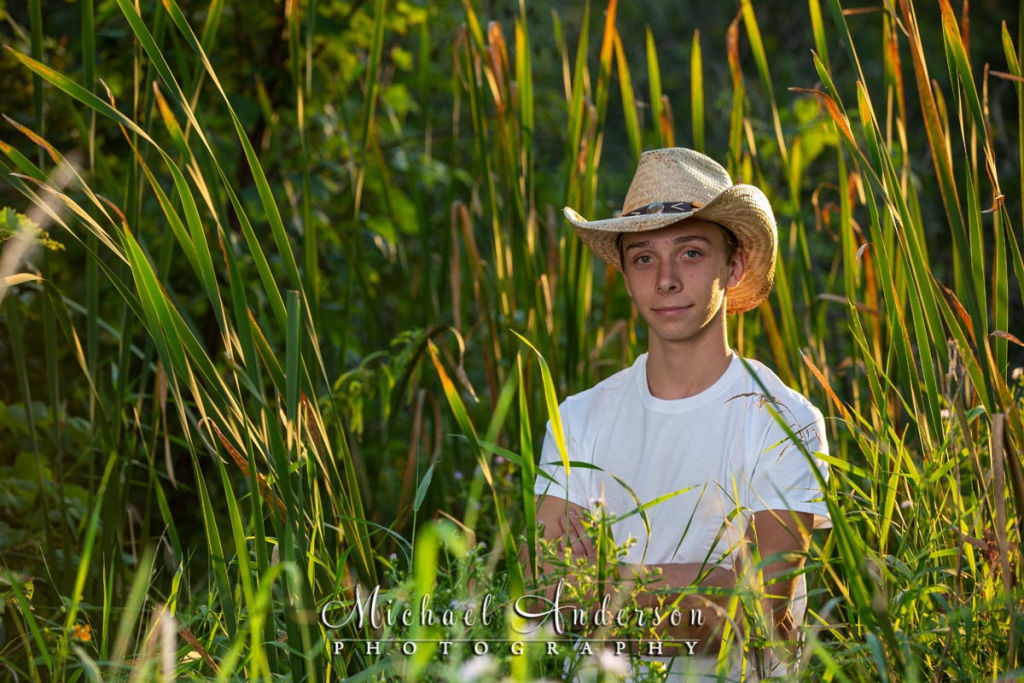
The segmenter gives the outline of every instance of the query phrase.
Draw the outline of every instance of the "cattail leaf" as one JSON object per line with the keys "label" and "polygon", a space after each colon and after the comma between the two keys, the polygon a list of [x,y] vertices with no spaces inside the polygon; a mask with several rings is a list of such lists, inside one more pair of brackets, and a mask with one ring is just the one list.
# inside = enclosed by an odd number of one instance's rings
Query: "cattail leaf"
{"label": "cattail leaf", "polygon": [[741,0],[741,12],[750,46],[762,83],[767,91],[772,113],[773,125],[783,167],[788,167],[789,161],[789,154],[785,138],[783,134],[778,108],[760,29],[750,0]]}
{"label": "cattail leaf", "polygon": [[651,28],[647,25],[645,33],[646,56],[649,87],[649,104],[651,112],[651,123],[657,134],[662,147],[674,146],[666,142],[665,133],[662,127],[662,120],[663,112],[661,75],[656,46]]}
{"label": "cattail leaf", "polygon": [[822,19],[820,4],[819,0],[808,0],[808,8],[815,48],[815,51],[827,69],[829,64],[827,42]]}
{"label": "cattail leaf", "polygon": [[703,153],[705,149],[705,127],[704,84],[701,47],[699,30],[695,28],[691,44],[690,81],[691,114],[693,133],[693,141],[694,149]]}
{"label": "cattail leaf", "polygon": [[739,53],[739,21],[741,17],[737,15],[728,27],[726,34],[727,59],[733,86],[733,99],[730,119],[729,138],[730,160],[728,169],[732,178],[740,177],[740,163],[742,156],[743,127],[745,104],[745,90]]}
{"label": "cattail leaf", "polygon": [[627,136],[632,154],[634,163],[639,159],[642,147],[641,132],[638,117],[638,110],[629,69],[620,36],[616,33],[614,42],[615,46],[616,63],[618,67],[618,74]]}
{"label": "cattail leaf", "polygon": [[558,451],[567,477],[570,472],[569,456],[553,381],[546,361],[540,352],[524,337],[517,332],[513,332],[536,356],[540,368],[544,395],[545,405]]}
{"label": "cattail leaf", "polygon": [[436,462],[430,464],[421,481],[417,487],[413,503],[413,510],[418,512],[427,493],[428,492],[435,468]]}
{"label": "cattail leaf", "polygon": [[943,39],[952,58],[951,68],[957,75],[961,86],[965,95],[976,126],[984,139],[988,138],[986,122],[974,78],[971,72],[969,61],[958,23],[948,0],[938,0],[942,18]]}

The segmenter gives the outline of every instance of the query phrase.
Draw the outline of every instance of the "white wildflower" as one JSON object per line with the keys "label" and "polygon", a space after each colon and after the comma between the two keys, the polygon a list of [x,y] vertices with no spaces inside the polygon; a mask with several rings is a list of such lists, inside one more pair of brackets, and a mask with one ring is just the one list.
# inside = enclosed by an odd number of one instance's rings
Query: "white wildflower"
{"label": "white wildflower", "polygon": [[617,655],[611,650],[606,648],[599,653],[598,660],[598,667],[604,672],[623,677],[628,676],[630,672],[630,668],[628,662],[628,658],[621,655]]}
{"label": "white wildflower", "polygon": [[489,655],[472,656],[460,667],[459,678],[464,681],[492,680],[497,668],[497,663],[495,659]]}

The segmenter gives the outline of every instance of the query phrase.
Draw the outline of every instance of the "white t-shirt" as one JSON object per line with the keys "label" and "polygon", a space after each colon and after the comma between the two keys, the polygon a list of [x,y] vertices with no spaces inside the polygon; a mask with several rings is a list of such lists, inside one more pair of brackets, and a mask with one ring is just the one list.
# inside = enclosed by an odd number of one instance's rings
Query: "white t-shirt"
{"label": "white t-shirt", "polygon": [[[611,525],[614,540],[621,545],[629,535],[637,539],[625,560],[630,563],[701,563],[728,568],[751,513],[763,510],[790,510],[813,513],[815,529],[832,526],[808,457],[791,441],[768,409],[770,405],[812,453],[828,453],[822,415],[805,397],[785,386],[771,370],[757,361],[747,360],[750,371],[735,353],[723,376],[699,394],[680,400],[657,399],[649,391],[646,376],[646,353],[632,365],[583,392],[569,397],[559,406],[569,460],[599,468],[571,467],[567,478],[549,422],[539,467],[555,478],[536,477],[535,494],[557,496],[590,510],[601,500],[610,516],[625,516]],[[805,605],[805,584],[801,575],[791,609],[797,624],[802,622]],[[648,525],[641,514],[629,512],[660,498],[665,499],[645,509]],[[828,469],[819,458],[813,457],[813,464],[827,481]]]}

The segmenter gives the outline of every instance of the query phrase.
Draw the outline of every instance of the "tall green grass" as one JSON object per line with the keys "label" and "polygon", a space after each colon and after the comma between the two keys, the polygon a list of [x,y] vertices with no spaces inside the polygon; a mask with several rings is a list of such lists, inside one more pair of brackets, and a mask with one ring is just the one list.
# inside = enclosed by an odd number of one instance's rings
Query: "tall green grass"
{"label": "tall green grass", "polygon": [[[152,9],[117,0],[116,25],[132,37],[135,61],[124,103],[96,81],[97,10],[83,2],[82,80],[46,64],[36,0],[30,53],[11,52],[35,81],[36,115],[29,126],[12,120],[0,148],[5,178],[74,245],[85,287],[61,292],[50,259],[41,264],[42,282],[14,278],[4,311],[32,453],[44,537],[2,565],[5,635],[0,664],[29,679],[192,677],[246,678],[460,677],[472,656],[372,656],[352,647],[332,657],[327,640],[371,636],[353,625],[326,630],[314,616],[323,602],[381,582],[396,599],[418,590],[470,602],[489,590],[509,600],[526,590],[536,564],[534,490],[540,431],[560,399],[625,366],[645,345],[615,274],[600,267],[558,216],[562,204],[602,218],[625,189],[610,186],[646,147],[690,145],[726,161],[735,179],[762,185],[778,211],[780,263],[771,300],[734,321],[731,342],[742,354],[759,356],[824,409],[829,427],[833,531],[816,538],[809,560],[812,594],[801,677],[811,680],[991,678],[1018,667],[1021,647],[1020,514],[1024,502],[1022,386],[1009,377],[1020,340],[1021,220],[1017,185],[999,177],[1009,140],[989,122],[987,92],[996,87],[1016,88],[1016,136],[1024,120],[1020,38],[1002,27],[1006,67],[987,71],[970,62],[963,20],[942,0],[935,18],[944,53],[925,53],[914,3],[904,0],[874,15],[849,14],[837,0],[807,2],[818,84],[774,81],[761,8],[745,0],[726,33],[726,54],[710,55],[696,30],[690,40],[689,106],[664,90],[657,27],[641,38],[620,32],[617,2],[586,8],[573,28],[553,13],[547,40],[522,4],[505,26],[463,2],[457,35],[438,34],[441,10],[410,11],[379,0],[348,13],[368,27],[364,43],[348,45],[361,68],[335,119],[316,95],[326,2],[288,2],[283,10],[291,100],[277,111],[263,91],[261,107],[276,140],[295,140],[296,158],[268,165],[214,64],[225,4],[211,1],[199,35],[174,0]],[[46,180],[69,152],[48,142],[42,97],[74,103],[88,157],[66,188]],[[390,91],[395,43],[416,46],[411,76],[419,110],[402,116]],[[881,84],[864,73],[851,22],[872,21],[883,35]],[[492,664],[519,680],[561,672],[534,650],[527,658],[497,657]],[[728,64],[729,112],[712,110],[705,63]],[[554,45],[562,70],[550,83],[534,60],[540,40]],[[44,321],[42,359],[23,340],[36,310]],[[323,120],[330,120],[345,158],[325,160]],[[96,141],[114,136],[129,156],[117,166]],[[86,421],[81,442],[65,448],[68,417]],[[399,11],[418,32],[401,41],[391,27]],[[711,146],[710,121],[722,121],[728,148]],[[321,191],[335,165],[342,198]],[[60,348],[74,349],[75,373],[62,366]],[[643,42],[643,60],[631,62],[627,46]],[[852,78],[836,79],[839,58],[851,65]],[[1018,142],[1013,169],[1024,167],[1024,143]],[[466,636],[507,637],[478,627]],[[26,374],[41,364],[47,381]],[[621,128],[625,145],[605,138]]]}

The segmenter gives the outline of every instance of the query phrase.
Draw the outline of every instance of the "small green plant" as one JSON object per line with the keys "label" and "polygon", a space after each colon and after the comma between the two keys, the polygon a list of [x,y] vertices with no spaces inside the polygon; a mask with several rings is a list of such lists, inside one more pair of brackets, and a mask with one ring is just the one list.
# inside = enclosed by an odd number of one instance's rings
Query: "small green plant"
{"label": "small green plant", "polygon": [[[19,273],[4,273],[0,341],[0,678],[29,679],[383,679],[562,678],[566,670],[616,676],[615,660],[588,659],[573,645],[548,658],[545,631],[525,643],[525,655],[473,652],[474,639],[512,640],[510,606],[526,592],[538,555],[520,559],[521,541],[536,549],[537,438],[563,398],[627,365],[645,345],[614,273],[597,265],[556,212],[567,203],[596,218],[617,210],[619,180],[643,148],[681,144],[727,160],[733,178],[763,186],[777,212],[781,236],[773,295],[732,327],[732,348],[764,360],[826,413],[832,532],[815,536],[807,569],[809,610],[798,668],[803,681],[990,679],[1019,675],[1024,647],[1020,516],[1024,508],[1024,387],[1019,376],[1024,266],[1020,208],[1024,95],[1021,26],[977,20],[984,8],[902,0],[865,12],[839,0],[808,0],[800,27],[815,52],[792,60],[790,14],[742,0],[736,17],[687,36],[660,25],[665,3],[584,5],[549,15],[533,2],[491,7],[493,23],[473,4],[329,0],[270,3],[56,3],[29,0],[26,27],[12,10],[2,76],[8,104],[0,149],[5,207],[52,209],[38,256]],[[333,640],[369,637],[351,624],[329,629],[314,616],[327,600],[380,584],[379,596],[415,610],[414,594],[434,593],[437,605],[480,606],[486,593],[505,619],[454,630],[468,640],[448,658],[332,649]],[[540,558],[581,579],[569,592],[589,605],[614,584],[620,552],[599,515],[587,523],[601,560],[589,567],[541,547]],[[772,647],[755,590],[732,596],[751,622],[750,647]],[[0,250],[15,232],[36,232],[24,212],[0,210]],[[59,188],[47,178],[79,146],[85,159]],[[418,635],[395,626],[392,639]]]}
{"label": "small green plant", "polygon": [[657,627],[662,621],[667,624],[672,605],[664,601],[656,610],[642,604],[640,598],[660,576],[660,569],[638,577],[625,577],[621,570],[629,551],[638,541],[633,536],[616,543],[611,531],[614,518],[599,501],[580,519],[585,539],[593,549],[594,557],[574,554],[569,546],[561,540],[539,539],[539,564],[547,570],[528,585],[527,612],[540,615],[540,624],[548,626],[564,643],[559,657],[548,657],[543,670],[551,678],[604,675],[606,680],[616,680],[628,676],[635,680],[660,680],[658,674],[664,667],[656,661],[639,657],[653,643],[662,643],[666,651],[673,651],[672,639]]}
{"label": "small green plant", "polygon": [[60,251],[65,249],[65,245],[52,238],[48,232],[42,230],[26,216],[8,207],[0,208],[0,244],[18,235],[38,244],[51,251]]}

